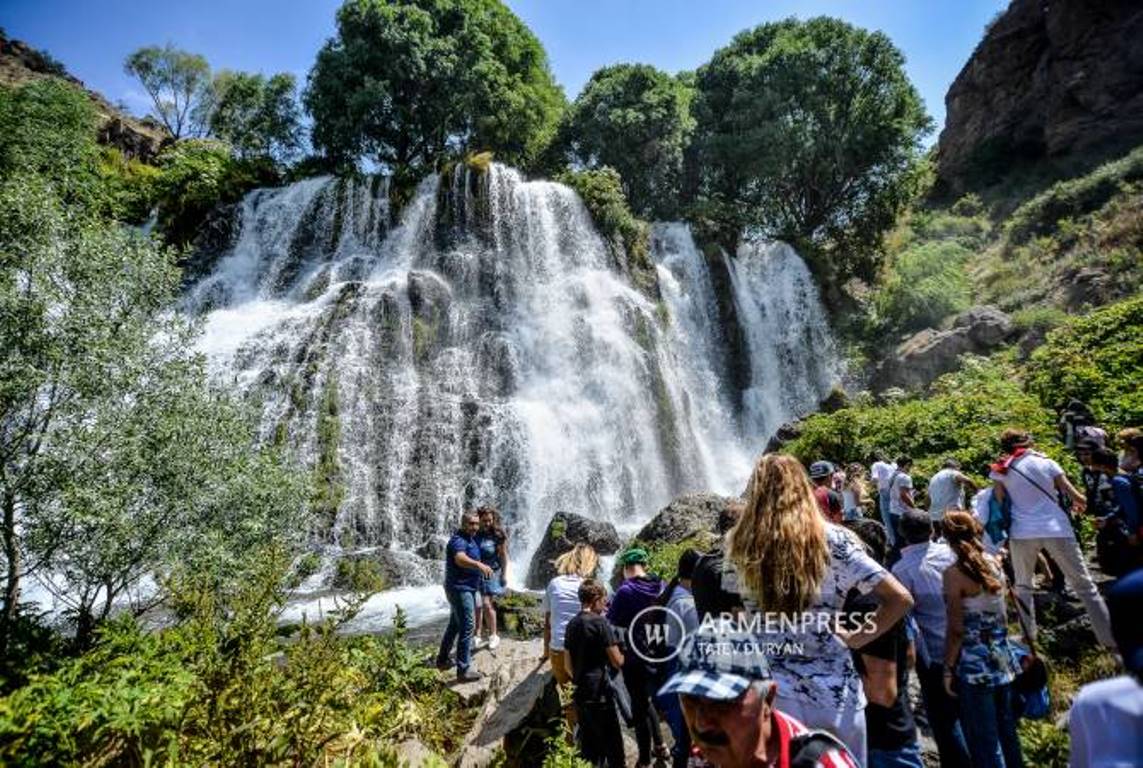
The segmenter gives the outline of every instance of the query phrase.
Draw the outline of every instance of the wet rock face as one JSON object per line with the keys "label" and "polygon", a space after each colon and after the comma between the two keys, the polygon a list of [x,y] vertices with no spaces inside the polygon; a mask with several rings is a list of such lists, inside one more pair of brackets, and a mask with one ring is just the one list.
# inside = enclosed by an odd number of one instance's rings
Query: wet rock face
{"label": "wet rock face", "polygon": [[880,364],[873,377],[873,386],[876,391],[884,391],[891,388],[915,389],[925,386],[941,375],[955,369],[960,356],[967,353],[980,354],[990,351],[1003,343],[1013,334],[1012,320],[999,309],[989,306],[979,306],[965,311],[955,318],[948,330],[926,329],[915,334],[897,347],[894,353]]}
{"label": "wet rock face", "polygon": [[1134,0],[1015,0],[988,30],[946,95],[947,118],[938,149],[938,184],[952,194],[961,194],[983,172],[997,176],[1019,163],[1097,149],[1104,145],[1126,146],[1143,140],[1143,23],[1143,6]]}
{"label": "wet rock face", "polygon": [[579,543],[587,543],[594,547],[598,554],[607,555],[616,553],[622,543],[614,526],[609,523],[592,520],[574,513],[558,512],[552,518],[532,559],[527,579],[527,586],[532,589],[543,589],[556,574],[553,561]]}

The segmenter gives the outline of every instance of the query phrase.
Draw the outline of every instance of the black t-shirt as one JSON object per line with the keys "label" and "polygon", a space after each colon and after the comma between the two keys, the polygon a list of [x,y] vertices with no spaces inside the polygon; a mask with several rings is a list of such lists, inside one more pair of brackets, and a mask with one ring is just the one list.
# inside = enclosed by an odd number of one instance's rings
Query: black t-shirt
{"label": "black t-shirt", "polygon": [[717,622],[722,614],[732,616],[743,607],[743,600],[739,594],[724,589],[722,580],[724,557],[722,550],[714,550],[701,556],[692,575],[692,593],[700,623],[709,619]]}
{"label": "black t-shirt", "polygon": [[565,633],[564,646],[571,658],[573,668],[574,698],[577,703],[595,703],[608,700],[608,689],[606,677],[610,663],[608,659],[607,648],[617,644],[616,632],[603,616],[587,611],[581,611],[568,624]]}
{"label": "black t-shirt", "polygon": [[[885,707],[869,701],[865,710],[867,729],[867,745],[869,749],[896,750],[916,741],[916,730],[913,715],[907,699],[908,691],[908,651],[909,639],[903,619],[873,641],[859,650],[853,650],[855,665],[859,673],[865,674],[863,655],[896,662],[897,696],[892,706]],[[871,612],[876,610],[877,602],[869,596],[862,596],[856,599],[848,600],[845,608],[847,612]]]}

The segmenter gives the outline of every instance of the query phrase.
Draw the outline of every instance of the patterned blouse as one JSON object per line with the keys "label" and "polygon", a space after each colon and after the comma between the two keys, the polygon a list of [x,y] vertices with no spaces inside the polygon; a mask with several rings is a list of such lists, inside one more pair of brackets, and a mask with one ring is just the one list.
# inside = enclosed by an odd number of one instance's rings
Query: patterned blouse
{"label": "patterned blouse", "polygon": [[[1014,680],[1017,668],[1012,647],[1009,641],[1003,586],[1001,592],[996,595],[983,590],[980,594],[965,598],[963,602],[963,615],[964,634],[956,670],[959,679],[971,685],[994,687],[1010,683]],[[998,574],[1003,584],[1004,577],[1002,572]]]}
{"label": "patterned blouse", "polygon": [[866,703],[859,674],[856,669],[849,648],[833,631],[850,589],[866,595],[887,575],[887,571],[868,554],[856,536],[843,527],[827,523],[826,528],[830,559],[819,595],[802,616],[811,618],[805,629],[791,627],[758,612],[758,608],[740,582],[729,557],[724,561],[723,588],[742,595],[747,611],[754,619],[751,628],[756,639],[764,648],[781,696],[824,708],[849,706],[863,709]]}

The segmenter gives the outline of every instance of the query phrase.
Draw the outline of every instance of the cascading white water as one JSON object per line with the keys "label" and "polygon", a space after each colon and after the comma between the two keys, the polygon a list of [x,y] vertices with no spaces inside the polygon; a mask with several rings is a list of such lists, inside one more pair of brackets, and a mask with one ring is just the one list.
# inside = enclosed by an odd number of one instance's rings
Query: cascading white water
{"label": "cascading white water", "polygon": [[[636,291],[572,190],[552,182],[526,182],[514,170],[494,165],[482,173],[460,166],[444,181],[434,176],[423,181],[394,229],[388,230],[388,188],[382,181],[318,178],[246,196],[235,246],[185,296],[186,311],[204,314],[203,347],[216,374],[261,401],[265,439],[286,440],[312,468],[322,456],[335,463],[341,491],[330,519],[313,520],[313,538],[327,552],[382,552],[398,564],[405,584],[426,583],[438,561],[439,543],[464,507],[491,502],[505,513],[518,577],[555,511],[577,512],[631,531],[681,491],[737,493],[743,487],[750,461],[779,423],[813,407],[828,388],[832,352],[822,309],[802,261],[787,246],[747,247],[723,264],[710,265],[683,224],[655,225],[651,248],[662,299]],[[738,392],[725,375],[730,354],[718,301],[732,301],[748,341],[751,376],[748,392]],[[711,268],[725,269],[734,296],[719,297]]]}

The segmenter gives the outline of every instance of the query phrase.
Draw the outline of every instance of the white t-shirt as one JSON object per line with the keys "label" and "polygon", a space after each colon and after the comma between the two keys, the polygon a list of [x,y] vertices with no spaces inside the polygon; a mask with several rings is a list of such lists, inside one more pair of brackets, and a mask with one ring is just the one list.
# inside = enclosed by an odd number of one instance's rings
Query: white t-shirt
{"label": "white t-shirt", "polygon": [[[817,617],[834,615],[841,612],[849,591],[855,588],[862,594],[868,594],[887,575],[887,571],[867,554],[858,537],[843,527],[826,523],[826,530],[830,559],[818,596],[804,612],[814,618],[806,624],[805,631],[782,623],[776,616],[768,624],[764,613],[752,629],[757,640],[777,650],[770,659],[771,670],[783,696],[821,708],[863,709],[866,703],[861,681],[849,649],[829,626],[815,623]],[[741,595],[748,615],[758,614],[758,607],[741,584],[735,567],[729,558],[725,561],[722,582],[723,589]]]}
{"label": "white t-shirt", "polygon": [[574,575],[559,575],[550,580],[545,590],[542,600],[542,611],[546,614],[551,614],[551,636],[550,649],[557,651],[563,650],[565,633],[568,624],[581,610],[578,590],[584,579],[580,576]]}
{"label": "white t-shirt", "polygon": [[1027,452],[1010,464],[1006,473],[991,472],[990,478],[1000,482],[1011,499],[1012,509],[1012,523],[1010,536],[1013,540],[1037,538],[1062,538],[1073,537],[1074,533],[1065,512],[1056,501],[1055,479],[1064,474],[1058,463],[1038,453]]}
{"label": "white t-shirt", "polygon": [[901,499],[901,489],[913,489],[913,482],[911,477],[906,473],[902,471],[895,471],[891,476],[891,480],[889,488],[890,496],[890,513],[894,515],[903,515],[910,509]]}
{"label": "white t-shirt", "polygon": [[1071,706],[1068,727],[1071,737],[1069,766],[1073,768],[1136,768],[1143,765],[1143,687],[1131,676],[1126,675],[1084,685]]}
{"label": "white t-shirt", "polygon": [[890,477],[896,468],[896,464],[880,461],[875,461],[871,467],[871,479],[876,482],[878,490],[887,490]]}
{"label": "white t-shirt", "polygon": [[964,509],[963,489],[957,481],[958,473],[955,469],[946,468],[939,471],[931,478],[928,487],[930,502],[929,512],[932,520],[941,520],[948,509]]}

